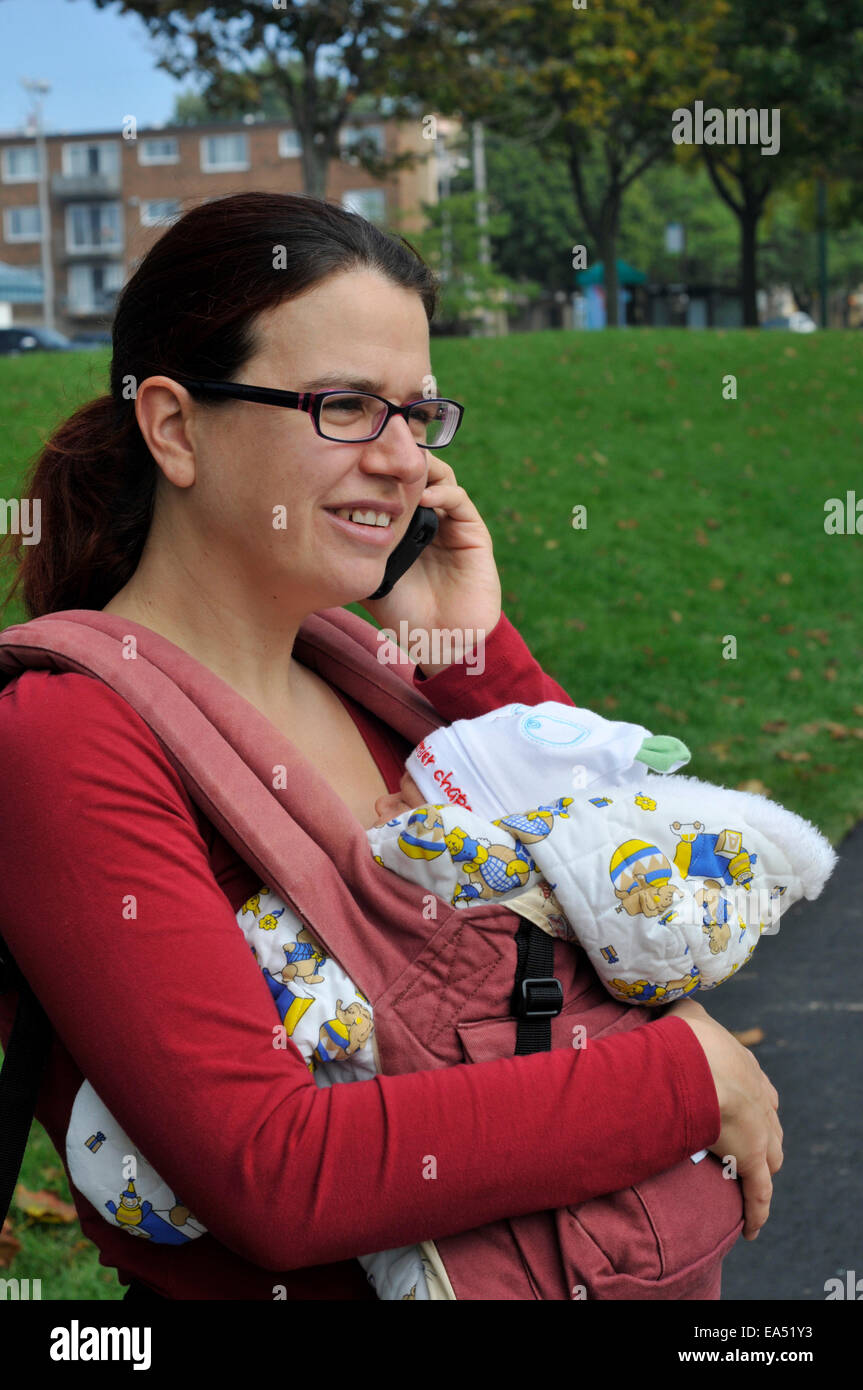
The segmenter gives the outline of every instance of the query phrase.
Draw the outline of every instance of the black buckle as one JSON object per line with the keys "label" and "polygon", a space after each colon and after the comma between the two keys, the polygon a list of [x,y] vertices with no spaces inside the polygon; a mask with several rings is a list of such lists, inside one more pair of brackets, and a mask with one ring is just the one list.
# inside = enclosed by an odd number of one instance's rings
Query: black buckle
{"label": "black buckle", "polygon": [[[527,977],[521,983],[520,997],[517,1001],[516,1016],[521,1017],[535,1018],[556,1016],[561,1012],[564,1000],[562,986],[559,980],[555,977]],[[537,986],[536,994],[549,987],[556,986],[556,995],[557,1001],[554,1007],[547,1008],[531,1007],[534,1002],[539,1003],[538,999],[528,995],[528,986]]]}

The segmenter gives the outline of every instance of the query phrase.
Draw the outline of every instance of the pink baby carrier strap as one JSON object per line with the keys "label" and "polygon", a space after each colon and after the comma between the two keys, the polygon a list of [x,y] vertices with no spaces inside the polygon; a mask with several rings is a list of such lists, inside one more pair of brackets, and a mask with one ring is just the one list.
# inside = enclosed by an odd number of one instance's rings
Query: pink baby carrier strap
{"label": "pink baby carrier strap", "polygon": [[[103,680],[132,706],[158,739],[195,804],[269,888],[280,894],[372,1003],[381,1070],[390,1075],[515,1055],[516,1023],[508,1012],[517,966],[516,932],[521,918],[494,902],[464,912],[374,863],[364,829],[311,763],[257,709],[201,663],[162,636],[119,616],[94,610],[68,610],[8,628],[0,634],[0,685],[29,668],[77,672]],[[737,1181],[726,1180],[715,1157],[695,1165],[688,1161],[633,1187],[569,1208],[517,1217],[435,1242],[456,1296],[469,1299],[685,1299],[718,1298],[722,1257],[741,1233],[742,1202]],[[342,608],[311,615],[301,626],[293,651],[297,658],[414,744],[443,722],[412,682],[413,665],[397,647],[385,644],[390,661],[380,661],[381,644],[374,626]],[[648,1011],[618,1003],[606,993],[580,947],[554,940],[554,973],[563,985],[564,1009],[551,1023],[551,1045],[572,1047],[575,1027],[583,1026],[587,1041],[650,1022]]]}

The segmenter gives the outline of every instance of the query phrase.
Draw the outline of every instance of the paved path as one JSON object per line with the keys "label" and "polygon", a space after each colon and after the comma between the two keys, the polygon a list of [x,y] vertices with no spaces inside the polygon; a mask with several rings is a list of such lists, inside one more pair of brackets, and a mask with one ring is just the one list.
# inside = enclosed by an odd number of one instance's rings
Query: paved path
{"label": "paved path", "polygon": [[837,848],[839,863],[819,900],[795,904],[783,918],[777,935],[763,938],[746,970],[701,1002],[727,1028],[763,1027],[765,1039],[752,1050],[779,1093],[784,1140],[784,1166],[775,1176],[770,1218],[754,1243],[739,1240],[723,1264],[722,1300],[825,1300],[824,1281],[851,1269],[863,1280],[863,822]]}

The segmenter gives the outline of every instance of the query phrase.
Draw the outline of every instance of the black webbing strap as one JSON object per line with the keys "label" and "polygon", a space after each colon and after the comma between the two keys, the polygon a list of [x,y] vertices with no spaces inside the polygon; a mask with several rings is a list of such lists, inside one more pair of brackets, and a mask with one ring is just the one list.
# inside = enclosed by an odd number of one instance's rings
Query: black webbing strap
{"label": "black webbing strap", "polygon": [[551,1050],[551,1018],[559,1014],[563,1006],[563,991],[559,980],[552,974],[554,966],[554,939],[532,922],[522,919],[516,935],[517,953],[517,968],[510,1008],[517,1021],[517,1038],[514,1056]]}
{"label": "black webbing strap", "polygon": [[0,1073],[0,1229],[7,1215],[22,1164],[43,1073],[50,1049],[52,1030],[42,1007],[18,969],[0,936],[0,994],[14,986],[18,991],[18,1005]]}

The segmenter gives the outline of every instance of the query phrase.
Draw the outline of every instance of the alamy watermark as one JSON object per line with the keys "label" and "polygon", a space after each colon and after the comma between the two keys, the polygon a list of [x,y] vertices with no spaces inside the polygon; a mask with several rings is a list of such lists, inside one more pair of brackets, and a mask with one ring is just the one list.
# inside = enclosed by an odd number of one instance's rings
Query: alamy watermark
{"label": "alamy watermark", "polygon": [[[775,155],[780,149],[780,108],[732,108],[725,111],[712,107],[704,111],[704,102],[698,99],[694,104],[694,113],[687,108],[676,108],[672,114],[672,140],[676,144],[719,145],[748,144],[761,146],[761,155]],[[772,128],[775,120],[775,134]]]}
{"label": "alamy watermark", "polygon": [[22,536],[23,544],[27,545],[38,544],[41,538],[41,499],[0,499],[0,534],[16,534]]}
{"label": "alamy watermark", "polygon": [[392,629],[382,628],[377,631],[378,648],[377,657],[380,664],[390,664],[400,661],[405,654],[422,669],[426,667],[448,666],[458,662],[466,665],[468,674],[482,674],[485,668],[484,647],[486,634],[484,629],[411,628],[406,620],[401,620],[398,634]]}

